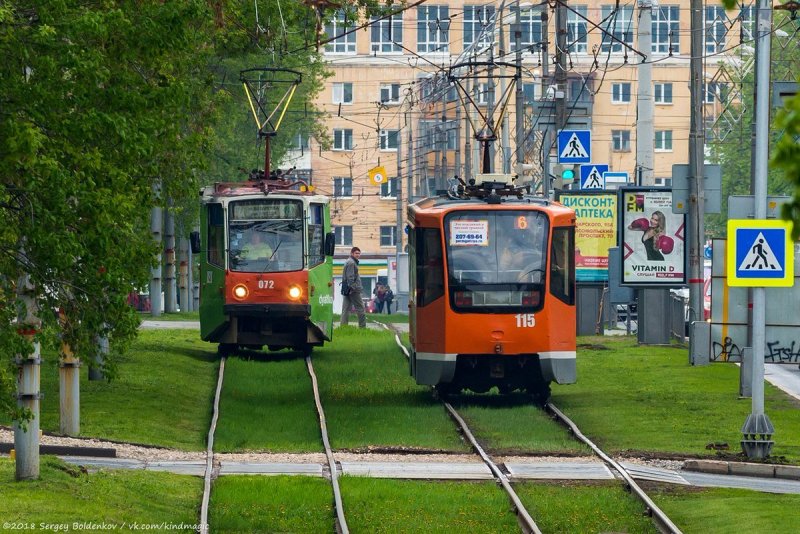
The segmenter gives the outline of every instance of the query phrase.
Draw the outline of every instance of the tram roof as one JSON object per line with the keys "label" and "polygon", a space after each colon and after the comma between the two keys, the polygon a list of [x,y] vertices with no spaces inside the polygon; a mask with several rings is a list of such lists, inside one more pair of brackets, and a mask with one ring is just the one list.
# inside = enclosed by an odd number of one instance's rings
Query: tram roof
{"label": "tram roof", "polygon": [[277,184],[264,184],[263,181],[256,182],[250,181],[242,182],[217,182],[200,190],[200,195],[205,198],[211,198],[228,197],[228,198],[249,196],[266,198],[271,196],[284,195],[288,196],[315,197],[329,198],[326,196],[317,194],[316,191],[289,189],[298,182],[291,183],[287,181]]}
{"label": "tram roof", "polygon": [[524,195],[521,197],[512,196],[502,197],[499,203],[493,204],[488,203],[485,199],[477,198],[454,198],[443,195],[434,197],[430,197],[417,201],[409,206],[419,210],[431,210],[467,207],[471,209],[494,209],[507,207],[508,209],[518,208],[522,206],[536,206],[558,210],[573,211],[558,202],[547,199],[539,196],[529,195]]}

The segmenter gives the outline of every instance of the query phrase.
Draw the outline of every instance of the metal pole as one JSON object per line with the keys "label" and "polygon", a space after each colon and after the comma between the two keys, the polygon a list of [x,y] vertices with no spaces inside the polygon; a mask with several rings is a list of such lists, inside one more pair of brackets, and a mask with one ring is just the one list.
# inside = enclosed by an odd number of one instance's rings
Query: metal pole
{"label": "metal pole", "polygon": [[519,0],[517,0],[517,8],[515,16],[514,34],[515,52],[515,66],[516,64],[515,81],[516,85],[515,90],[515,110],[516,116],[515,127],[516,131],[515,140],[515,159],[518,166],[520,166],[520,175],[524,156],[524,99],[522,77],[522,61],[521,38],[521,12]]}
{"label": "metal pole", "polygon": [[175,227],[174,215],[172,211],[172,200],[170,199],[164,216],[165,242],[164,252],[165,268],[165,275],[164,285],[165,300],[164,307],[166,313],[173,313],[177,311],[176,286]]}
{"label": "metal pole", "polygon": [[704,219],[704,190],[703,186],[704,164],[703,69],[704,36],[703,25],[704,0],[691,0],[691,48],[690,71],[691,120],[689,138],[689,191],[687,225],[687,239],[689,270],[688,278],[690,294],[689,321],[703,320],[703,271]]}
{"label": "metal pole", "polygon": [[396,234],[395,238],[396,246],[396,254],[399,256],[403,248],[402,238],[403,232],[403,217],[402,210],[403,196],[402,179],[403,175],[402,154],[402,138],[403,128],[402,125],[398,131],[398,145],[396,157],[397,175],[395,179],[396,211]]}
{"label": "metal pole", "polygon": [[[553,187],[550,172],[550,158],[551,130],[549,125],[544,127],[542,137],[542,168],[543,172],[542,185],[542,196],[547,197],[552,196]],[[541,16],[543,32],[542,53],[542,89],[540,97],[543,101],[548,93],[547,85],[549,82],[549,18],[547,10],[543,10]],[[541,114],[547,121],[552,117],[548,112],[548,115]]]}
{"label": "metal pole", "polygon": [[[465,159],[464,174],[463,178],[465,182],[473,178],[473,166],[474,156],[471,142],[474,132],[471,132],[470,120],[472,116],[471,106],[469,106],[465,111],[465,122],[464,126],[465,132],[465,144],[464,155]],[[466,89],[468,94],[472,94],[474,85],[471,79],[467,77],[466,84]]]}
{"label": "metal pole", "polygon": [[[510,134],[509,136],[510,124],[508,114],[504,114],[501,126],[501,152],[503,173],[508,175],[511,171]],[[501,4],[499,15],[500,16],[499,27],[499,47],[498,49],[501,60],[505,63],[505,58],[506,52],[505,45],[504,16],[505,0]],[[501,68],[500,87],[500,94],[505,96],[506,92],[506,68],[504,64]],[[517,0],[517,13],[519,13],[519,1]]]}
{"label": "metal pole", "polygon": [[[758,50],[756,60],[756,83],[757,91],[755,117],[756,127],[755,173],[753,182],[754,190],[754,220],[766,220],[767,183],[768,177],[769,123],[770,114],[769,95],[771,44],[772,6],[770,0],[758,0],[757,29]],[[766,288],[756,287],[752,289],[753,299],[753,352],[751,377],[752,381],[752,410],[741,429],[743,436],[741,443],[743,450],[750,459],[761,459],[769,456],[773,443],[774,428],[764,410],[764,369],[766,317]]]}
{"label": "metal pole", "polygon": [[[566,111],[566,107],[567,89],[566,85],[567,79],[566,49],[567,45],[567,0],[563,0],[558,2],[556,10],[556,41],[557,45],[556,54],[556,64],[555,80],[557,85],[555,102],[556,106],[556,130],[559,131],[565,128],[567,120]],[[560,90],[561,97],[558,96]]]}

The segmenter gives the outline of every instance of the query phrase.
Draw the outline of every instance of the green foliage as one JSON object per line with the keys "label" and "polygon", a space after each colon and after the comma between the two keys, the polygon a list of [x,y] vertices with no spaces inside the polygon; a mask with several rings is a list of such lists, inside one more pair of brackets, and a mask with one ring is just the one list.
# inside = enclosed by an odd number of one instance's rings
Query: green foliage
{"label": "green foliage", "polygon": [[784,129],[784,133],[779,140],[773,153],[772,162],[773,167],[783,171],[786,181],[793,186],[793,197],[790,203],[784,205],[782,214],[784,219],[792,220],[794,224],[792,233],[795,240],[800,239],[800,95],[796,95],[787,101],[786,106],[778,116],[776,122],[779,127]]}
{"label": "green foliage", "polygon": [[[724,140],[708,144],[712,151],[712,159],[721,165],[722,181],[722,198],[721,213],[706,216],[706,232],[711,237],[725,237],[729,195],[751,195],[752,171],[751,161],[752,149],[752,135],[754,123],[754,99],[755,73],[753,69],[745,78],[740,85],[743,113],[736,130],[731,132]],[[790,173],[784,162],[791,160],[791,152],[793,136],[789,135],[789,124],[779,120],[770,122],[770,150],[776,152],[768,176],[768,195],[791,195]],[[795,46],[781,46],[777,37],[773,37],[771,79],[779,79],[788,64],[800,64],[800,50]],[[775,27],[783,26],[785,22],[785,15],[775,12]],[[787,172],[788,181],[780,174],[781,167]],[[739,111],[734,109],[730,112],[734,115]],[[795,162],[797,155],[797,148],[795,148]],[[791,30],[791,24],[785,30]]]}
{"label": "green foliage", "polygon": [[[24,272],[30,275],[45,332],[56,332],[55,308],[64,311],[67,320],[60,328],[64,340],[78,356],[93,356],[96,335],[109,335],[115,355],[132,340],[138,325],[137,314],[125,303],[128,292],[147,283],[151,259],[156,251],[148,227],[149,207],[156,202],[151,184],[159,177],[166,198],[196,197],[212,103],[207,65],[210,33],[205,3],[200,0],[166,3],[155,1],[120,1],[95,4],[35,1],[0,3],[0,54],[4,59],[0,66],[0,292],[3,309],[15,309],[16,281]],[[16,330],[7,311],[0,321],[0,339],[13,339]],[[0,345],[1,369],[19,349],[12,342]],[[0,374],[0,407],[8,409],[8,384]],[[113,358],[109,358],[109,371],[113,370]]]}

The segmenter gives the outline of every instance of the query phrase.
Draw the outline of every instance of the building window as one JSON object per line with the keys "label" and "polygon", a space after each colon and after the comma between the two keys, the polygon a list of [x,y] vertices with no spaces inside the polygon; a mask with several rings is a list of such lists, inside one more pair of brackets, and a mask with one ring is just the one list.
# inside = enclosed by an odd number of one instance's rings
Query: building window
{"label": "building window", "polygon": [[630,130],[612,130],[612,151],[617,152],[628,152],[631,150],[630,145]]}
{"label": "building window", "polygon": [[655,177],[654,180],[654,185],[659,186],[667,187],[671,187],[671,178],[663,177]]}
{"label": "building window", "polygon": [[394,247],[396,242],[396,226],[380,226],[380,247]]}
{"label": "building window", "polygon": [[631,83],[625,83],[616,83],[612,84],[612,103],[631,103]]}
{"label": "building window", "polygon": [[[532,8],[523,8],[520,13],[521,33],[521,40],[520,45],[522,49],[529,49],[542,43],[542,26],[541,13],[542,11],[540,7],[534,7]],[[514,43],[514,35],[510,31],[509,35],[510,49],[515,50]],[[517,8],[513,5],[510,12],[515,13]]]}
{"label": "building window", "polygon": [[449,29],[450,23],[448,6],[425,6],[423,7],[418,7],[417,26],[417,51],[422,53],[435,52],[449,52]]}
{"label": "building window", "polygon": [[381,198],[388,199],[395,199],[397,196],[397,177],[389,178],[387,182],[381,183],[380,188],[380,194]]}
{"label": "building window", "polygon": [[[633,6],[622,6],[617,9],[613,6],[602,6],[602,20],[607,20],[603,29],[607,32],[603,34],[601,45],[602,52],[622,52],[624,47],[623,43],[629,46],[633,47],[633,27],[632,22]],[[614,35],[613,39],[606,33]]]}
{"label": "building window", "polygon": [[744,40],[748,41],[756,39],[756,31],[755,27],[757,10],[753,4],[749,6],[741,6],[740,9],[739,19]]}
{"label": "building window", "polygon": [[655,145],[654,147],[656,151],[671,152],[672,150],[672,130],[664,130],[662,131],[655,131]]}
{"label": "building window", "polygon": [[567,49],[573,53],[587,53],[588,49],[587,16],[587,6],[583,5],[579,6],[571,6],[567,13],[567,29],[568,33],[567,40]]}
{"label": "building window", "polygon": [[336,246],[352,246],[353,240],[353,226],[337,226],[334,228],[335,236],[335,242]]}
{"label": "building window", "polygon": [[399,104],[400,100],[400,84],[396,83],[392,84],[382,84],[380,87],[380,104]]}
{"label": "building window", "polygon": [[535,103],[537,94],[540,92],[540,85],[536,83],[523,83],[522,88],[524,103],[527,105],[532,105]]}
{"label": "building window", "polygon": [[399,130],[394,129],[390,130],[380,130],[380,150],[390,150],[395,151],[398,149],[399,141]]}
{"label": "building window", "polygon": [[333,83],[332,91],[334,104],[353,104],[353,84],[349,82],[345,83],[337,83]]}
{"label": "building window", "polygon": [[488,104],[490,97],[490,92],[493,92],[493,88],[490,89],[490,86],[488,82],[481,82],[474,87],[474,91],[473,98],[477,104],[485,105]]}
{"label": "building window", "polygon": [[672,83],[654,83],[654,102],[657,104],[672,104]]}
{"label": "building window", "polygon": [[679,22],[679,6],[658,6],[653,9],[652,18],[652,53],[668,54],[672,53],[677,55],[680,51],[679,43],[680,39]]}
{"label": "building window", "polygon": [[712,7],[706,7],[704,13],[705,19],[704,23],[705,35],[705,53],[712,54],[722,52],[725,47],[725,38],[727,31],[726,21],[728,20],[725,12],[725,8],[721,6],[714,6]]}
{"label": "building window", "polygon": [[295,150],[307,150],[309,147],[309,135],[302,133],[298,133],[294,138],[293,147],[291,147]]}
{"label": "building window", "polygon": [[592,97],[589,85],[589,80],[583,79],[578,80],[569,80],[569,96],[570,102],[592,102]]}
{"label": "building window", "polygon": [[343,177],[333,177],[334,185],[334,189],[333,193],[334,197],[352,197],[352,179]]}
{"label": "building window", "polygon": [[343,151],[346,150],[353,150],[353,129],[334,129],[334,136],[333,150]]}
{"label": "building window", "polygon": [[403,37],[402,32],[403,28],[402,23],[402,14],[398,14],[382,20],[378,21],[378,17],[373,17],[371,27],[371,51],[379,53],[398,53],[402,52],[402,48],[397,43],[402,43]]}
{"label": "building window", "polygon": [[713,104],[717,102],[722,103],[727,103],[729,96],[729,89],[727,83],[715,82],[703,84],[703,103],[708,104]]}
{"label": "building window", "polygon": [[481,34],[489,25],[493,18],[495,13],[495,7],[489,5],[481,6],[473,5],[471,6],[464,6],[463,41],[464,49],[470,46],[478,39],[480,39],[479,45],[489,45],[493,40],[490,33]]}
{"label": "building window", "polygon": [[356,31],[345,35],[346,32],[354,29],[353,21],[348,19],[345,12],[341,10],[336,12],[333,18],[325,27],[326,38],[336,38],[325,45],[325,52],[332,53],[356,53]]}

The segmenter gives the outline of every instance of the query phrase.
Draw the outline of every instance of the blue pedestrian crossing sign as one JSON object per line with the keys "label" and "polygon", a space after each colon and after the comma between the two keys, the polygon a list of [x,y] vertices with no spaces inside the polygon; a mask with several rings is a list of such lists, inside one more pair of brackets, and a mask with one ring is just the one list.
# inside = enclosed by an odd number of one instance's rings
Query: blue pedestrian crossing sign
{"label": "blue pedestrian crossing sign", "polygon": [[580,190],[605,190],[605,180],[604,175],[609,169],[609,165],[594,164],[580,165]]}
{"label": "blue pedestrian crossing sign", "polygon": [[794,247],[791,238],[792,222],[780,220],[747,220],[728,220],[727,275],[728,286],[747,287],[791,287],[794,283]]}
{"label": "blue pedestrian crossing sign", "polygon": [[590,163],[591,159],[591,130],[560,130],[558,134],[558,163],[576,164],[577,163]]}

